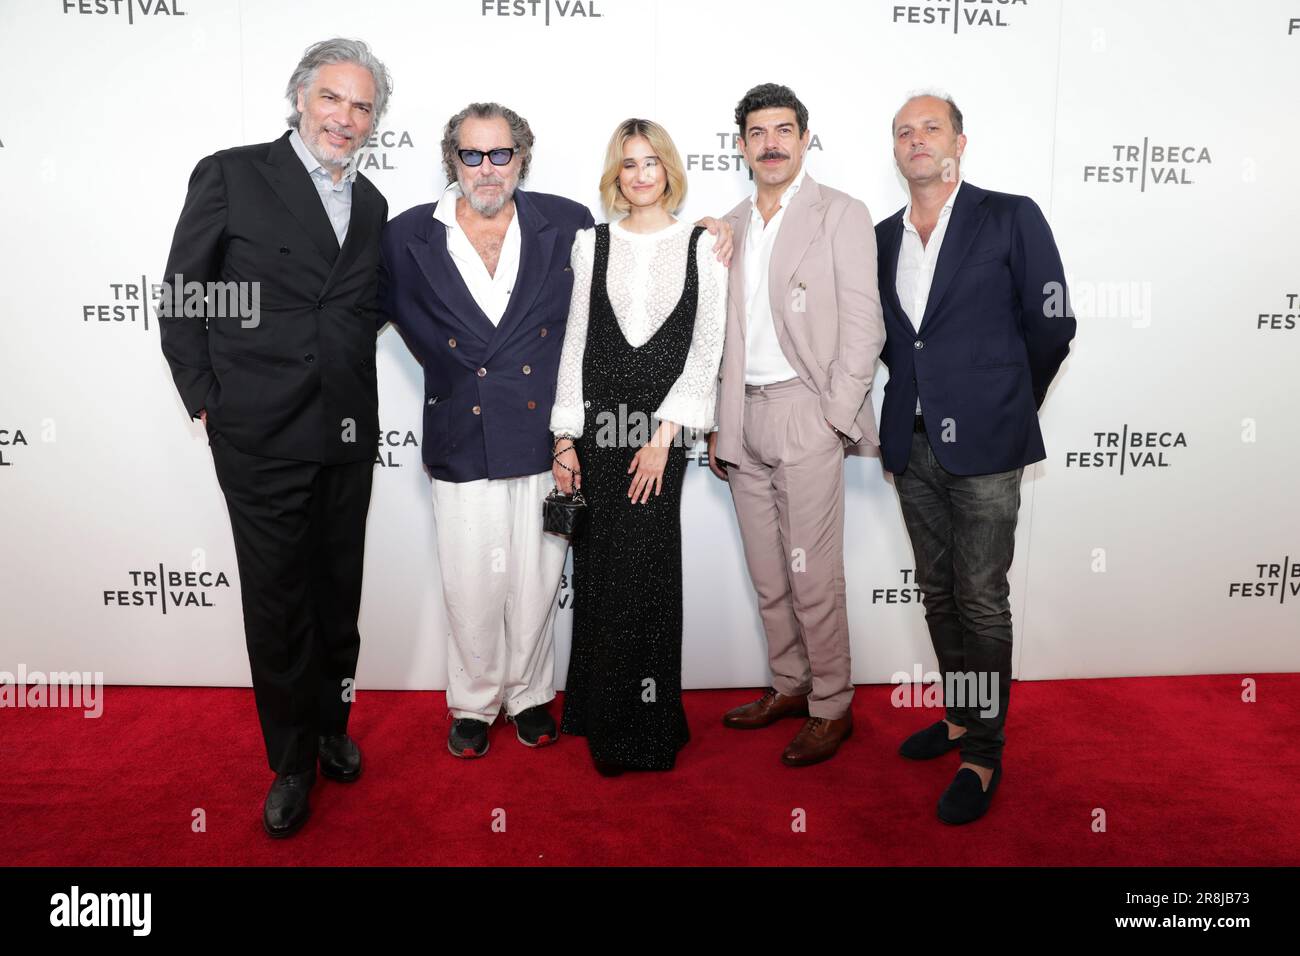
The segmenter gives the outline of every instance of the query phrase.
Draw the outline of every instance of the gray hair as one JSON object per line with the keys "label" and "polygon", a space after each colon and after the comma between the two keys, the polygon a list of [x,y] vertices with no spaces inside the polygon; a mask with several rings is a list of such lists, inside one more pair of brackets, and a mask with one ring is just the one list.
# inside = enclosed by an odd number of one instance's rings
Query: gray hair
{"label": "gray hair", "polygon": [[371,73],[376,90],[373,108],[373,121],[376,127],[386,108],[392,89],[391,77],[386,67],[370,50],[367,44],[361,40],[335,38],[315,43],[307,49],[290,78],[285,92],[291,109],[287,121],[289,127],[298,129],[302,115],[297,106],[297,93],[313,85],[321,67],[327,65],[349,63],[363,67]]}
{"label": "gray hair", "polygon": [[903,106],[915,99],[927,97],[942,100],[949,106],[950,120],[955,133],[959,135],[963,133],[963,115],[952,97],[947,92],[936,90],[921,90],[910,93],[891,119],[891,137],[894,129],[893,123]]}
{"label": "gray hair", "polygon": [[509,126],[514,146],[518,148],[521,166],[518,181],[522,184],[528,173],[535,138],[528,121],[512,110],[495,102],[478,102],[472,103],[449,119],[446,125],[441,145],[444,170],[449,183],[457,181],[456,164],[460,129],[466,118],[486,119],[503,118]]}

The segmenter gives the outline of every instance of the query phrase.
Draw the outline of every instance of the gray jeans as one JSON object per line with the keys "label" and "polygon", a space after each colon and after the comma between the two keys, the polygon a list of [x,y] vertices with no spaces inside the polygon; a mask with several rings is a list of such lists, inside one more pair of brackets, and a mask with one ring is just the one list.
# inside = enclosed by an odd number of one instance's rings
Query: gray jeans
{"label": "gray jeans", "polygon": [[988,475],[958,476],[945,471],[935,458],[927,433],[915,432],[908,468],[894,479],[915,557],[917,583],[921,591],[929,630],[944,684],[946,719],[967,729],[961,741],[961,759],[980,766],[995,768],[1000,762],[1005,739],[1003,731],[1009,699],[1012,655],[1012,634],[1008,573],[1012,561],[1023,468]]}

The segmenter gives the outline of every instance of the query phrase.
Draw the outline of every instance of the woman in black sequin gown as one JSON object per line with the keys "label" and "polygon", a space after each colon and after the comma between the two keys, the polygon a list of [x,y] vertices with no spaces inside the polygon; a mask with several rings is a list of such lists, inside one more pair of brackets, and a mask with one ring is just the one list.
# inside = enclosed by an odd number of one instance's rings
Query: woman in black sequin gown
{"label": "woman in black sequin gown", "polygon": [[[587,514],[574,539],[574,610],[571,658],[566,682],[561,732],[586,737],[598,770],[611,775],[626,769],[668,770],[690,737],[681,699],[682,616],[682,551],[680,499],[687,462],[680,424],[654,418],[685,369],[696,330],[699,294],[697,247],[704,228],[696,227],[685,236],[685,224],[675,223],[661,230],[685,245],[680,297],[660,326],[637,348],[629,344],[609,295],[611,226],[596,226],[591,257],[588,316],[581,366],[582,429],[576,441],[557,434],[557,483],[563,491],[573,469],[587,503]],[[630,121],[619,128],[631,152],[636,152],[637,134]],[[616,226],[620,242],[635,242],[628,231]],[[716,381],[717,359],[713,359],[710,388]],[[650,142],[641,134],[639,141],[644,154]],[[584,277],[575,265],[575,286]],[[662,141],[653,152],[666,153]]]}

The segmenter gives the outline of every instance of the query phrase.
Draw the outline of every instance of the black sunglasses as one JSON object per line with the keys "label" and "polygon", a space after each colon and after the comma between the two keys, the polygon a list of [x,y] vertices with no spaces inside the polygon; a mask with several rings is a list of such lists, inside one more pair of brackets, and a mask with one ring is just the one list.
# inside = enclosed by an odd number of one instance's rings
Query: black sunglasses
{"label": "black sunglasses", "polygon": [[518,151],[518,147],[507,148],[503,147],[486,151],[474,149],[458,149],[457,154],[464,165],[468,167],[477,167],[481,165],[484,157],[486,155],[494,166],[504,166],[510,163],[514,155]]}

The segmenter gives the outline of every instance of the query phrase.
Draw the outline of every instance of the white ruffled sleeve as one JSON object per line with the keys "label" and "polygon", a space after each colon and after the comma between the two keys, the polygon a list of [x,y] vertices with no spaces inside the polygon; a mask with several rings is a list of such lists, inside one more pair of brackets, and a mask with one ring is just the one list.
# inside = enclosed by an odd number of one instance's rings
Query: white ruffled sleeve
{"label": "white ruffled sleeve", "polygon": [[593,268],[595,229],[587,228],[575,233],[571,254],[573,277],[572,295],[557,379],[557,390],[550,420],[550,429],[553,434],[581,435],[585,418],[583,399],[582,370],[589,318],[590,293]]}
{"label": "white ruffled sleeve", "polygon": [[655,414],[658,419],[674,422],[685,428],[706,432],[714,427],[719,371],[726,327],[727,269],[713,254],[714,237],[706,232],[700,236],[696,248],[698,280],[696,317],[691,341],[683,369]]}

